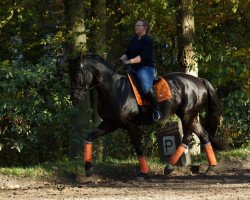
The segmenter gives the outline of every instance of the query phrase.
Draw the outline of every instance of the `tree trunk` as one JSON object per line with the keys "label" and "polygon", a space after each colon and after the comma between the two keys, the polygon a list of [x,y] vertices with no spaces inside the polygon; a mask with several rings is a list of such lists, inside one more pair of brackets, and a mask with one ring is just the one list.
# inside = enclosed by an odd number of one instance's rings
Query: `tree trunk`
{"label": "tree trunk", "polygon": [[106,0],[91,0],[91,11],[89,15],[88,16],[88,20],[90,21],[89,26],[89,31],[88,35],[89,41],[88,39],[87,44],[88,50],[92,53],[94,53],[102,55],[107,52],[106,51],[106,34],[105,36],[106,28]]}
{"label": "tree trunk", "polygon": [[120,23],[122,18],[122,14],[120,10],[120,1],[112,0],[110,0],[106,2],[107,9],[114,11],[115,12],[109,13],[108,12],[108,17],[106,25],[106,38],[107,38],[106,42],[109,48],[108,51],[107,58],[108,60],[113,62],[120,58],[120,57],[123,53],[122,54],[123,44],[123,39],[122,28],[122,24]]}
{"label": "tree trunk", "polygon": [[76,52],[77,53],[81,53],[85,50],[87,37],[86,38],[85,28],[84,17],[85,19],[84,12],[84,1],[78,0],[65,0],[65,20],[67,27],[69,33],[72,32],[71,37],[72,35],[71,40],[68,45],[69,49],[73,51],[72,53]]}
{"label": "tree trunk", "polygon": [[[194,76],[198,76],[198,64],[195,57],[195,53],[193,45],[194,41],[195,29],[194,21],[193,6],[193,0],[177,0],[176,3],[177,13],[176,17],[177,29],[177,44],[178,50],[177,57],[177,61],[180,68],[179,70],[188,74],[190,74]],[[193,140],[190,145],[190,153],[193,154],[199,154],[200,152],[200,145],[199,140],[197,136],[193,134]]]}
{"label": "tree trunk", "polygon": [[177,24],[177,42],[178,52],[177,57],[178,63],[180,67],[180,71],[196,76],[198,76],[198,66],[197,62],[195,58],[195,54],[193,46],[194,41],[195,29],[194,21],[193,8],[193,0],[180,0],[175,2],[177,2],[177,14],[176,18]]}
{"label": "tree trunk", "polygon": [[[84,100],[80,101],[77,105],[73,105],[75,112],[71,118],[71,126],[69,132],[69,159],[73,159],[81,155],[83,151],[83,140],[86,136],[90,129],[92,125],[90,122],[91,120],[91,113],[89,96],[88,94],[84,96]],[[72,40],[68,43],[69,52],[74,54],[77,53],[78,55],[83,52],[86,48],[86,39],[84,19],[84,1],[78,0],[65,0],[65,17],[69,33],[72,32],[71,36]]]}

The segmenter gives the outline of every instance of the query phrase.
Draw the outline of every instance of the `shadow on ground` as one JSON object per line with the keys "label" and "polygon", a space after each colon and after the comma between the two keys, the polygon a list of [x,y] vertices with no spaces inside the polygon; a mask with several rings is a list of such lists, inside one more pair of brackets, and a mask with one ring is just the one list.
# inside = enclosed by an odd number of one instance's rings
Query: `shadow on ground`
{"label": "shadow on ground", "polygon": [[240,184],[244,183],[249,184],[250,182],[250,169],[246,168],[238,167],[241,165],[234,165],[231,163],[224,163],[217,169],[213,175],[206,175],[204,172],[206,165],[184,167],[176,167],[174,173],[168,176],[163,175],[162,171],[158,169],[153,169],[150,173],[149,177],[145,181],[140,181],[136,180],[139,169],[138,165],[129,163],[125,164],[123,163],[119,164],[111,163],[110,164],[104,163],[97,163],[95,166],[95,171],[94,175],[90,177],[86,177],[84,171],[83,164],[81,171],[73,172],[67,171],[64,173],[59,173],[53,181],[57,183],[60,183],[68,185],[77,185],[80,187],[84,186],[91,187],[150,187],[171,187],[171,185],[176,188],[176,184],[180,184],[183,187],[192,187],[192,183],[203,185],[210,184]]}

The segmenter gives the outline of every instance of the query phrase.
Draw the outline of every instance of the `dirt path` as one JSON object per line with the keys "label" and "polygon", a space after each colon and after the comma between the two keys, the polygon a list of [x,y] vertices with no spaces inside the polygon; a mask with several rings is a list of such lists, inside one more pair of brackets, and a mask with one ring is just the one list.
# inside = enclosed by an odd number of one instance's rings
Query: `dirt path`
{"label": "dirt path", "polygon": [[97,199],[120,200],[147,200],[151,199],[156,200],[161,199],[168,200],[193,199],[191,200],[205,199],[218,200],[227,199],[238,200],[236,199],[250,200],[250,172],[249,161],[242,167],[230,164],[224,164],[217,170],[215,175],[207,176],[202,173],[178,172],[171,176],[165,177],[160,174],[153,173],[149,179],[141,182],[134,179],[134,177],[125,177],[113,179],[109,178],[104,178],[99,176],[95,176],[88,178],[79,175],[65,181],[59,181],[45,182],[40,180],[22,179],[15,179],[2,176],[0,186],[0,199],[19,199],[37,200],[44,199],[90,199],[92,200]]}

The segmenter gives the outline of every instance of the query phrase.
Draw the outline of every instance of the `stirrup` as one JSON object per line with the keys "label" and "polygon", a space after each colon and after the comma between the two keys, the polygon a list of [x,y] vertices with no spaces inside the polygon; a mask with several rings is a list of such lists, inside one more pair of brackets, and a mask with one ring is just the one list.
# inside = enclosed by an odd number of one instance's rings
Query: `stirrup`
{"label": "stirrup", "polygon": [[159,121],[162,117],[162,113],[158,110],[154,110],[152,115],[153,117],[153,121],[155,122]]}

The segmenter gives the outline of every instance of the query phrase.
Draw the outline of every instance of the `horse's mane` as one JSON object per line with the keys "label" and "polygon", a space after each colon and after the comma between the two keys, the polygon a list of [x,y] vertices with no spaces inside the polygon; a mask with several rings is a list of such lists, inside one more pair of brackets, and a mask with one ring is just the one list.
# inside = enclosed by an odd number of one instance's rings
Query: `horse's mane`
{"label": "horse's mane", "polygon": [[79,56],[82,58],[92,58],[99,61],[100,62],[109,68],[113,71],[116,71],[116,67],[112,64],[100,56],[101,55],[91,53],[90,54],[86,54]]}

